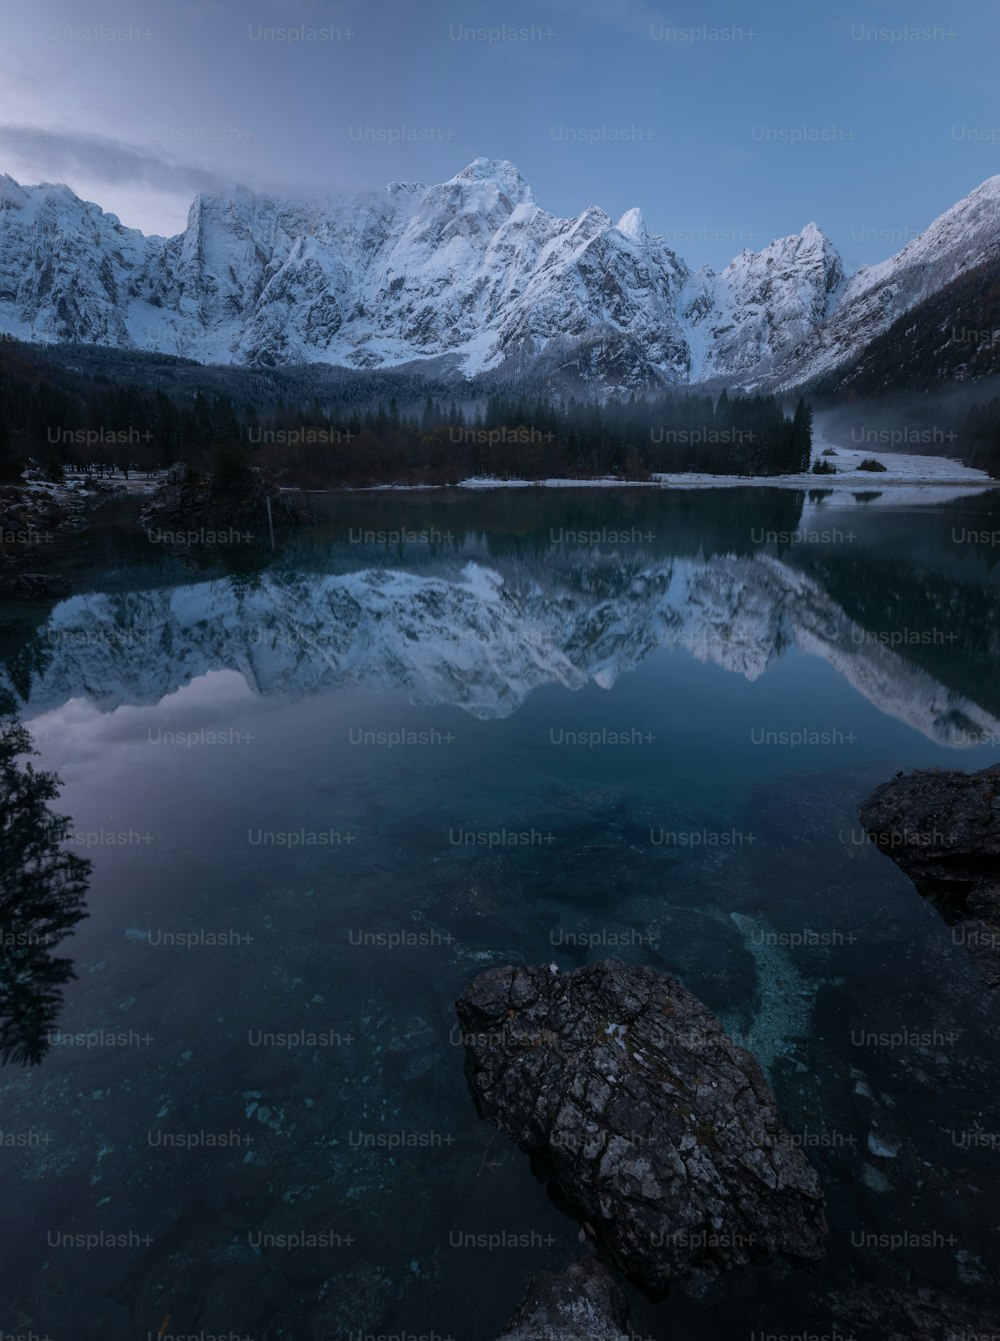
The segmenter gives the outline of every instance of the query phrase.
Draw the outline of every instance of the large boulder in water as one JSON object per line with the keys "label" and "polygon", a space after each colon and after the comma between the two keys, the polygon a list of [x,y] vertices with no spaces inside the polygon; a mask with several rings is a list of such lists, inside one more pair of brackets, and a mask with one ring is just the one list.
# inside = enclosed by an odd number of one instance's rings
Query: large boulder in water
{"label": "large boulder in water", "polygon": [[826,1226],[818,1177],[787,1133],[758,1061],[728,1037],[712,1013],[674,978],[649,968],[607,960],[563,974],[554,966],[493,968],[479,975],[457,1004],[471,1089],[480,1114],[535,1156],[615,1264],[650,1295],[661,1296],[676,1284],[700,1280],[741,1265],[764,1262],[779,1255],[808,1262],[821,1257]]}
{"label": "large boulder in water", "polygon": [[872,839],[896,862],[954,930],[955,940],[969,948],[991,988],[1000,985],[1000,764],[972,774],[957,771],[925,770],[899,775],[877,788],[860,806],[860,819]]}

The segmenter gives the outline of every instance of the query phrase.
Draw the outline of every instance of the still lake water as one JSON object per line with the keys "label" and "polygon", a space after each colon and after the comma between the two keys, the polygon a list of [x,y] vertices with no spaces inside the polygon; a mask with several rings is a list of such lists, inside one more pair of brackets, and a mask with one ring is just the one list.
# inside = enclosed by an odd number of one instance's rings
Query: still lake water
{"label": "still lake water", "polygon": [[1000,1131],[997,1030],[963,946],[857,826],[858,801],[902,766],[984,767],[1000,757],[1000,549],[968,537],[997,527],[997,494],[920,505],[754,489],[696,492],[383,493],[313,500],[319,523],[266,552],[235,545],[221,556],[180,559],[143,535],[133,502],[109,505],[74,546],[74,596],[54,607],[0,607],[0,655],[41,758],[65,783],[55,810],[73,817],[72,846],[93,859],[88,918],[61,948],[77,966],[42,1064],[0,1073],[0,1159],[10,1211],[0,1231],[4,1330],[106,1340],[204,1333],[292,1341],[404,1332],[485,1341],[501,1332],[533,1270],[562,1267],[579,1251],[578,1226],[551,1201],[523,1155],[474,1115],[452,1002],[487,964],[552,961],[567,968],[612,954],[675,972],[763,1062],[789,1129],[798,1135],[826,1185],[831,1239],[815,1271],[747,1271],[696,1299],[634,1300],[634,1332],[656,1340],[837,1329],[825,1293],[872,1281],[996,1299],[1000,1150],[968,1133]]}

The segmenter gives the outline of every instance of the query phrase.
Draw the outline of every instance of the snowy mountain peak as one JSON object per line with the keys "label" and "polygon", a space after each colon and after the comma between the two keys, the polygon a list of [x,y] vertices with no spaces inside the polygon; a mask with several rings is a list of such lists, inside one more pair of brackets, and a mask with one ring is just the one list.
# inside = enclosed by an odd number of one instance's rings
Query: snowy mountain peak
{"label": "snowy mountain peak", "polygon": [[835,306],[846,277],[839,253],[819,227],[811,222],[799,233],[775,240],[757,253],[746,249],[719,275],[704,270],[690,278],[685,295],[685,312],[692,326],[692,381],[718,377],[745,385],[766,377],[789,361],[802,344],[816,335]]}
{"label": "snowy mountain peak", "polygon": [[825,233],[816,222],[811,221],[804,226],[799,235],[800,240],[807,245],[835,250],[834,245]]}
{"label": "snowy mountain peak", "polygon": [[23,209],[29,204],[29,197],[27,193],[17,181],[8,174],[4,173],[0,177],[0,210],[7,209]]}
{"label": "snowy mountain peak", "polygon": [[589,206],[581,214],[571,221],[570,232],[573,235],[593,237],[607,232],[611,227],[611,218],[604,210],[596,206]]}
{"label": "snowy mountain peak", "polygon": [[648,236],[641,210],[635,207],[626,211],[619,220],[616,227],[620,233],[637,241],[644,241]]}
{"label": "snowy mountain peak", "polygon": [[386,190],[307,202],[238,189],[196,197],[184,232],[173,238],[144,236],[61,185],[23,186],[7,175],[0,178],[0,330],[25,340],[90,342],[179,353],[208,362],[263,364],[318,361],[359,368],[387,367],[449,354],[467,375],[512,361],[561,378],[618,387],[709,380],[749,388],[789,388],[854,358],[904,311],[995,254],[1000,246],[1000,175],[985,181],[888,260],[847,278],[838,251],[815,222],[754,252],[746,249],[721,272],[690,270],[661,237],[648,234],[639,208],[628,209],[617,222],[595,205],[568,219],[537,206],[524,175],[508,160],[479,157],[442,185],[393,181]]}
{"label": "snowy mountain peak", "polygon": [[223,192],[199,192],[194,198],[188,212],[188,228],[192,219],[213,212],[232,215],[236,214],[247,216],[275,206],[274,199],[265,194],[259,194],[242,185],[237,185]]}
{"label": "snowy mountain peak", "polygon": [[460,182],[472,182],[481,181],[493,184],[514,203],[526,202],[532,199],[531,187],[515,165],[509,161],[482,157],[478,157],[450,180]]}
{"label": "snowy mountain peak", "polygon": [[794,258],[800,256],[815,256],[828,260],[830,264],[843,270],[839,253],[833,243],[815,222],[810,222],[797,234],[775,239],[758,253],[743,251],[741,257],[763,257],[767,263],[775,262],[780,258]]}
{"label": "snowy mountain peak", "polygon": [[771,384],[787,388],[851,362],[874,339],[888,329],[896,319],[969,270],[1000,255],[1000,175],[986,180],[936,219],[893,256],[877,264],[863,267],[839,287],[827,321],[813,331]]}

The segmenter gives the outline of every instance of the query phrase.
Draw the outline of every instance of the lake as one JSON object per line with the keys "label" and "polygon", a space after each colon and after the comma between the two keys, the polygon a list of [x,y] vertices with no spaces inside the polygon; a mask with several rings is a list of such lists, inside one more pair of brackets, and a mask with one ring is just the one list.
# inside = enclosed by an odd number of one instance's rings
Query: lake
{"label": "lake", "polygon": [[75,594],[54,606],[0,606],[1,665],[40,757],[64,782],[55,810],[72,818],[68,846],[93,860],[87,919],[59,947],[76,965],[41,1064],[0,1072],[0,1163],[12,1207],[0,1234],[6,1330],[88,1339],[226,1333],[262,1341],[412,1333],[484,1341],[501,1333],[533,1270],[560,1267],[579,1250],[579,1225],[549,1198],[524,1155],[475,1116],[452,1003],[488,964],[552,962],[565,968],[613,955],[675,973],[763,1063],[788,1128],[819,1171],[828,1196],[829,1251],[814,1271],[755,1270],[723,1280],[701,1298],[633,1299],[635,1332],[658,1341],[835,1329],[820,1295],[867,1281],[932,1286],[976,1299],[995,1289],[995,1207],[1000,1202],[999,1133],[997,1030],[964,945],[858,826],[857,803],[901,767],[982,768],[1000,758],[1000,574],[996,493],[923,503],[874,489],[857,497],[820,490],[381,492],[312,498],[317,523],[266,548],[240,542],[181,556],[139,526],[135,500],[107,504],[69,555]]}

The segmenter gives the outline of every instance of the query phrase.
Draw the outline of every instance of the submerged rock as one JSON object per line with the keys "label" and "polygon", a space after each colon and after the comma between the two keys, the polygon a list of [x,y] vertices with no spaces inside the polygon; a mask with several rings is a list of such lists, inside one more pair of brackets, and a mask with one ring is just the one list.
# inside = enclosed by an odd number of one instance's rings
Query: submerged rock
{"label": "submerged rock", "polygon": [[826,1228],[818,1177],[785,1129],[758,1061],[731,1041],[710,1011],[675,979],[652,969],[607,960],[563,974],[554,966],[493,968],[479,975],[457,1004],[466,1052],[466,1069],[479,1114],[533,1154],[617,1266],[652,1296],[664,1295],[675,1284],[703,1280],[734,1267],[782,1256],[809,1262],[821,1256]]}
{"label": "submerged rock", "polygon": [[971,1301],[957,1298],[928,1287],[905,1291],[868,1283],[850,1291],[832,1293],[827,1299],[837,1323],[834,1329],[864,1341],[956,1341],[962,1338],[972,1341],[1000,1334],[1000,1313],[992,1306],[984,1307]]}
{"label": "submerged rock", "polygon": [[991,988],[1000,985],[1000,764],[972,774],[957,771],[927,770],[900,775],[877,788],[860,806],[860,819],[873,840],[911,879],[921,895],[930,900],[953,931],[956,942],[968,947]]}
{"label": "submerged rock", "polygon": [[628,1306],[623,1292],[607,1269],[594,1259],[583,1259],[573,1263],[562,1273],[543,1273],[530,1281],[525,1298],[499,1341],[628,1341]]}
{"label": "submerged rock", "polygon": [[10,599],[44,600],[65,595],[69,590],[70,583],[61,574],[15,571],[6,571],[0,565],[0,596]]}

